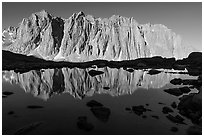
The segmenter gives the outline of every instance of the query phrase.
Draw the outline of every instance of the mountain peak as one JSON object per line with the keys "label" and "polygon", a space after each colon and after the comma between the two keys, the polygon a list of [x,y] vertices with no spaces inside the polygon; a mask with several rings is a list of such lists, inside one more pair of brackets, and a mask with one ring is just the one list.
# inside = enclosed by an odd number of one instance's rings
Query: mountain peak
{"label": "mountain peak", "polygon": [[76,14],[76,18],[78,18],[82,16],[82,17],[86,17],[85,16],[84,12],[80,11],[77,13]]}
{"label": "mountain peak", "polygon": [[36,13],[45,14],[50,14],[44,9],[43,9],[39,12]]}
{"label": "mountain peak", "polygon": [[50,18],[52,15],[45,10],[44,9],[40,11],[32,14],[32,16],[36,16],[36,15],[40,17]]}
{"label": "mountain peak", "polygon": [[85,15],[83,11],[79,11],[78,14],[79,15]]}
{"label": "mountain peak", "polygon": [[81,62],[94,60],[96,59],[113,60],[117,61],[122,60],[127,60],[139,58],[156,56],[169,57],[182,58],[187,57],[188,54],[193,51],[192,47],[184,45],[180,37],[170,30],[165,26],[161,24],[151,25],[153,24],[139,24],[132,18],[123,17],[119,15],[114,15],[109,18],[102,19],[100,18],[95,18],[90,15],[86,15],[81,11],[75,13],[68,19],[57,18],[50,14],[46,10],[42,10],[39,12],[35,13],[28,19],[24,19],[14,36],[9,42],[9,47],[7,50],[18,53],[29,55],[35,55],[47,60],[63,60],[76,62],[77,61]]}

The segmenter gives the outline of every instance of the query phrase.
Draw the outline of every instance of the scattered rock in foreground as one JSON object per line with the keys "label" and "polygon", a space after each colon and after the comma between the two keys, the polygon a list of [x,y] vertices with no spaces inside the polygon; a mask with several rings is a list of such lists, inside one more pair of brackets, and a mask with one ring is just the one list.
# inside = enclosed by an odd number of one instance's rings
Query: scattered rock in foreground
{"label": "scattered rock in foreground", "polygon": [[8,115],[13,115],[14,113],[14,111],[10,111],[9,110]]}
{"label": "scattered rock in foreground", "polygon": [[92,108],[90,109],[92,113],[93,113],[96,118],[103,122],[107,122],[111,113],[110,109],[106,107],[102,106],[104,105],[94,100],[92,100],[90,101],[86,104],[89,108],[90,107]]}
{"label": "scattered rock in foreground", "polygon": [[152,111],[149,109],[148,109],[141,105],[137,106],[132,106],[132,111],[139,116],[141,116],[144,112],[148,111]]}
{"label": "scattered rock in foreground", "polygon": [[188,131],[186,131],[188,135],[202,135],[202,127],[196,126],[191,126],[186,130]]}
{"label": "scattered rock in foreground", "polygon": [[181,124],[185,124],[183,121],[185,120],[180,116],[179,115],[173,116],[170,114],[169,114],[165,117],[168,117],[166,118],[175,123]]}
{"label": "scattered rock in foreground", "polygon": [[177,105],[176,102],[172,102],[171,107],[175,109],[176,107],[177,109]]}
{"label": "scattered rock in foreground", "polygon": [[149,106],[149,104],[147,103],[144,105]]}
{"label": "scattered rock in foreground", "polygon": [[142,118],[146,119],[148,117],[145,115],[143,115]]}
{"label": "scattered rock in foreground", "polygon": [[178,109],[180,114],[187,117],[187,118],[191,119],[192,122],[196,124],[201,124],[202,122],[202,94],[201,89],[199,93],[192,93],[188,95],[186,95],[180,98],[180,103],[178,105]]}
{"label": "scattered rock in foreground", "polygon": [[159,116],[153,115],[150,117],[156,118],[154,119],[159,119]]}
{"label": "scattered rock in foreground", "polygon": [[94,100],[92,100],[90,101],[86,104],[88,107],[102,107],[104,105]]}
{"label": "scattered rock in foreground", "polygon": [[171,131],[173,132],[177,132],[178,130],[178,128],[176,127],[171,127]]}
{"label": "scattered rock in foreground", "polygon": [[95,117],[101,121],[103,122],[107,122],[111,113],[110,109],[105,107],[92,107],[91,110]]}
{"label": "scattered rock in foreground", "polygon": [[77,127],[82,130],[89,131],[93,130],[94,128],[93,124],[88,122],[87,121],[87,117],[85,116],[82,116],[78,117]]}
{"label": "scattered rock in foreground", "polygon": [[165,115],[166,114],[173,112],[174,111],[170,108],[165,106],[166,107],[163,107],[162,111]]}
{"label": "scattered rock in foreground", "polygon": [[2,98],[7,98],[7,96],[3,95],[2,94]]}
{"label": "scattered rock in foreground", "polygon": [[125,110],[127,111],[131,111],[131,108],[126,107]]}
{"label": "scattered rock in foreground", "polygon": [[170,89],[164,89],[164,91],[170,94],[175,96],[179,96],[183,94],[183,92],[180,92],[182,91],[178,88],[172,88]]}
{"label": "scattered rock in foreground", "polygon": [[23,135],[27,134],[31,131],[35,129],[41,125],[42,124],[44,123],[42,122],[34,122],[36,123],[32,123],[21,128],[17,130],[14,134],[17,135]]}
{"label": "scattered rock in foreground", "polygon": [[159,102],[158,103],[158,104],[163,105],[165,105],[165,103]]}
{"label": "scattered rock in foreground", "polygon": [[42,106],[34,105],[31,105],[27,106],[27,108],[32,109],[40,109],[45,107]]}

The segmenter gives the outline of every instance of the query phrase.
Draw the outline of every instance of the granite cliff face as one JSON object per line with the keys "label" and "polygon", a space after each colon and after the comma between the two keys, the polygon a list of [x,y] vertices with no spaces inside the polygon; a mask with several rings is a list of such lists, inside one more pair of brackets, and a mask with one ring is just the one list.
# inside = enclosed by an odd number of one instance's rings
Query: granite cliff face
{"label": "granite cliff face", "polygon": [[[147,71],[140,70],[136,70],[131,73],[125,70],[121,69],[112,69],[107,67],[105,68],[100,68],[99,70],[104,72],[103,74],[95,76],[94,77],[90,76],[88,72],[91,68],[84,69],[74,68],[70,69],[70,68],[55,69],[37,70],[33,70],[22,74],[11,71],[7,71],[3,72],[3,79],[12,83],[18,84],[23,88],[25,92],[30,93],[37,97],[47,100],[50,97],[56,94],[68,93],[74,97],[81,99],[85,97],[92,96],[95,94],[108,94],[112,96],[117,96],[131,94],[135,92],[138,88],[142,88],[146,89],[151,88],[161,88],[170,82],[173,78],[178,78],[181,76],[178,74],[174,74],[162,72],[156,75],[149,75]],[[108,87],[110,89],[104,89],[104,87]]]}
{"label": "granite cliff face", "polygon": [[192,47],[183,44],[180,36],[176,34],[163,25],[139,24],[135,19],[112,15],[112,17],[103,19],[94,17],[90,15],[85,15],[83,12],[75,13],[68,19],[64,19],[59,17],[55,17],[44,10],[33,14],[27,19],[23,19],[23,20],[18,27],[10,27],[6,30],[3,31],[3,49],[22,54],[29,55],[33,55],[48,60],[61,60],[77,62],[91,61],[97,59],[112,60],[116,61],[121,60],[127,60],[145,57],[159,56],[181,58],[187,57],[192,51]]}

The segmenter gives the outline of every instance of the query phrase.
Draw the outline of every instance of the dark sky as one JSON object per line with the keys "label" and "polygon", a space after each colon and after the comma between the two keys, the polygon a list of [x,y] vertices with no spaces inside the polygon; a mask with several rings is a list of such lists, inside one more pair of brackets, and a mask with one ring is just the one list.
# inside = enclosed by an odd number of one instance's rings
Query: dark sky
{"label": "dark sky", "polygon": [[86,14],[89,14],[94,16],[103,18],[105,17],[109,17],[113,15],[119,15],[127,17],[132,17],[137,20],[138,23],[143,24],[147,23],[156,24],[162,24],[173,30],[176,33],[181,35],[184,40],[187,44],[192,45],[197,49],[201,51],[202,49],[202,2],[192,3],[189,2],[181,3],[176,2],[172,3],[156,3],[158,2],[150,3],[151,2],[140,3],[136,2],[130,3],[131,2],[111,3],[108,2],[104,3],[95,2],[97,3],[86,2],[84,3],[80,2],[74,3],[68,2],[66,3],[62,2],[40,3],[42,2],[30,3],[32,2],[24,3],[20,2],[16,3],[6,2],[2,2],[2,22],[3,28],[8,28],[8,26],[17,26],[21,22],[23,18],[29,17],[32,13],[40,11],[44,9],[55,16],[60,16],[64,18],[69,18],[73,13],[77,12],[82,11]]}

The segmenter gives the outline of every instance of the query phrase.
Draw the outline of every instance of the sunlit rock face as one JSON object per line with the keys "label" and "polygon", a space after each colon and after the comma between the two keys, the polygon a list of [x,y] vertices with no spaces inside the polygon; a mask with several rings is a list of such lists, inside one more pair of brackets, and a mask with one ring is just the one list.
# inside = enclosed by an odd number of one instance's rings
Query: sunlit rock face
{"label": "sunlit rock face", "polygon": [[9,27],[6,31],[6,29],[3,30],[2,35],[2,48],[5,48],[15,42],[17,35],[17,28],[15,27]]}
{"label": "sunlit rock face", "polygon": [[[62,60],[76,62],[80,62],[89,61],[97,59],[114,60],[127,60],[145,57],[159,56],[166,57],[185,58],[192,50],[191,46],[183,45],[182,38],[163,25],[158,24],[154,25],[148,24],[139,24],[135,19],[112,15],[112,17],[103,19],[94,17],[90,15],[85,15],[83,12],[75,13],[68,19],[64,19],[59,17],[55,17],[44,10],[33,14],[27,19],[23,19],[19,26],[12,29],[5,30],[3,34],[5,33],[3,43],[5,51],[6,50],[27,55],[33,55],[48,60]],[[6,32],[10,33],[6,41]]]}
{"label": "sunlit rock face", "polygon": [[[57,69],[37,70],[33,70],[26,73],[21,74],[10,71],[3,72],[3,76],[4,80],[19,84],[24,90],[25,92],[29,92],[35,96],[46,100],[53,95],[56,94],[68,93],[74,97],[81,99],[88,96],[93,96],[93,94],[108,94],[112,96],[118,96],[122,95],[131,94],[139,88],[149,89],[150,88],[161,88],[170,82],[171,79],[179,77],[179,74],[173,74],[162,72],[156,75],[151,75],[147,74],[147,71],[139,70],[135,70],[131,73],[125,70],[121,69],[100,68],[99,70],[104,72],[103,74],[99,75],[93,77],[88,74],[88,71],[92,68],[83,69],[75,68],[69,69],[71,68],[63,68],[61,69]],[[108,86],[108,89],[103,88]]]}

